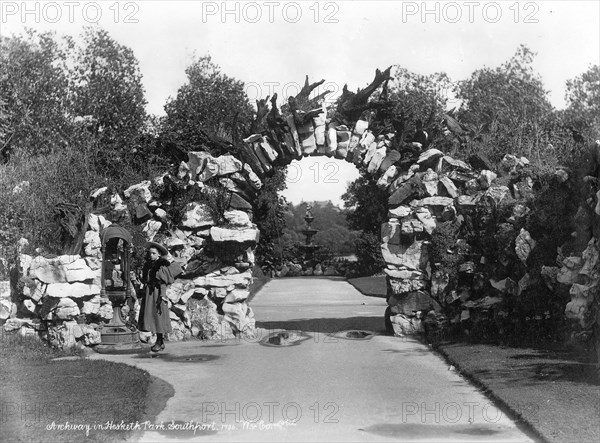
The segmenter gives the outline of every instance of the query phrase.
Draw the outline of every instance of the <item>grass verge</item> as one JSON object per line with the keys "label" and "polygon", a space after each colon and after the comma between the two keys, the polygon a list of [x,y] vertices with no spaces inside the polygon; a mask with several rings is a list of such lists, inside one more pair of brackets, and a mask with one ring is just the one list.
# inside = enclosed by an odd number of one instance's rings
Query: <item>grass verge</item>
{"label": "grass verge", "polygon": [[251,302],[254,297],[258,292],[265,284],[271,280],[271,278],[266,276],[262,271],[260,267],[256,265],[252,270],[253,277],[253,281],[249,288],[250,293],[248,298],[247,303]]}
{"label": "grass verge", "polygon": [[594,365],[582,359],[579,355],[568,350],[521,348],[487,344],[459,343],[438,343],[434,348],[464,376],[481,389],[491,398],[510,411],[509,415],[538,439],[550,442],[583,442],[600,441],[600,386],[594,382]]}
{"label": "grass verge", "polygon": [[387,292],[386,275],[382,276],[378,276],[362,277],[350,279],[346,280],[364,295],[369,296],[382,298],[386,298]]}
{"label": "grass verge", "polygon": [[[3,441],[37,441],[70,442],[90,441],[95,442],[110,442],[124,439],[132,435],[132,431],[100,428],[110,422],[116,424],[140,421],[144,415],[146,397],[151,378],[147,372],[122,364],[76,357],[72,360],[53,360],[58,357],[74,356],[74,352],[53,350],[35,337],[24,337],[6,333],[0,336],[0,397],[2,405],[1,427]],[[82,425],[78,428],[60,429],[59,425]]]}

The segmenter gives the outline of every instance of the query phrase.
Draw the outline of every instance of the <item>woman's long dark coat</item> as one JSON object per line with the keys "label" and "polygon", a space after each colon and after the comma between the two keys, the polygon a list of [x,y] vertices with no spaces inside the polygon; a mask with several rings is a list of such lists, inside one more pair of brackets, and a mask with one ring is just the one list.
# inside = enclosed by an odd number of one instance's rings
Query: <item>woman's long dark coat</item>
{"label": "woman's long dark coat", "polygon": [[142,281],[145,285],[145,296],[141,302],[138,326],[139,330],[164,334],[172,331],[171,326],[168,303],[166,294],[167,286],[173,283],[178,273],[173,264],[162,258],[160,258],[154,262],[147,262],[143,270]]}

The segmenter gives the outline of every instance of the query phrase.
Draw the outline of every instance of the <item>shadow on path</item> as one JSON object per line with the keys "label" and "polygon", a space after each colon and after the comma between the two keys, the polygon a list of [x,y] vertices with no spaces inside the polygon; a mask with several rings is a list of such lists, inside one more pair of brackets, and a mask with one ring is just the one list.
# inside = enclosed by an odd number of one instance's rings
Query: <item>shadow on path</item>
{"label": "shadow on path", "polygon": [[255,326],[269,330],[281,329],[292,330],[296,330],[306,332],[317,332],[329,334],[355,329],[366,330],[381,334],[386,334],[383,316],[378,316],[374,317],[360,317],[338,318],[322,318],[296,319],[276,321],[257,321]]}

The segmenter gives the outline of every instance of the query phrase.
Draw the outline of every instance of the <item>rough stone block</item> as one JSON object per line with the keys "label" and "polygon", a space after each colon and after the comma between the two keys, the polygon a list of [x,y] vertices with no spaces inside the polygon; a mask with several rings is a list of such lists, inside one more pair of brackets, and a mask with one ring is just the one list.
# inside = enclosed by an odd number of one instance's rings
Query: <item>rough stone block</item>
{"label": "rough stone block", "polygon": [[392,312],[402,314],[411,315],[419,311],[426,311],[434,308],[435,301],[425,292],[418,290],[408,292],[393,292],[388,299],[388,305],[392,306]]}
{"label": "rough stone block", "polygon": [[381,247],[383,257],[385,262],[392,265],[403,266],[409,269],[417,270],[424,269],[428,261],[427,245],[422,241],[415,241],[409,245],[398,245],[387,243],[383,243]]}

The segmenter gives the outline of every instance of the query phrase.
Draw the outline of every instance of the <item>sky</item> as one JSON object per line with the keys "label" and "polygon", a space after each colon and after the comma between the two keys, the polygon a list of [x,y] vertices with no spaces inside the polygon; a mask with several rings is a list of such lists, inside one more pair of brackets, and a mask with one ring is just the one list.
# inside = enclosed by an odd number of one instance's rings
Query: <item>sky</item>
{"label": "sky", "polygon": [[[186,81],[185,70],[194,57],[209,54],[224,73],[245,82],[248,95],[252,100],[278,92],[280,99],[296,94],[307,74],[311,82],[325,79],[324,88],[334,91],[331,101],[346,83],[352,91],[365,86],[373,79],[375,69],[398,65],[420,74],[444,72],[454,81],[466,79],[475,69],[499,66],[513,55],[520,44],[525,44],[538,55],[533,64],[548,89],[551,102],[557,108],[564,107],[564,83],[587,70],[592,64],[600,64],[600,1],[270,1],[13,1],[3,0],[0,4],[0,35],[20,33],[27,27],[39,30],[53,30],[60,34],[78,35],[84,26],[102,26],[118,42],[131,48],[139,61],[150,114],[164,115],[164,102]],[[321,157],[311,157],[291,165],[288,172],[288,189],[282,194],[291,202],[331,200],[338,205],[348,183],[359,175],[353,165]]]}

